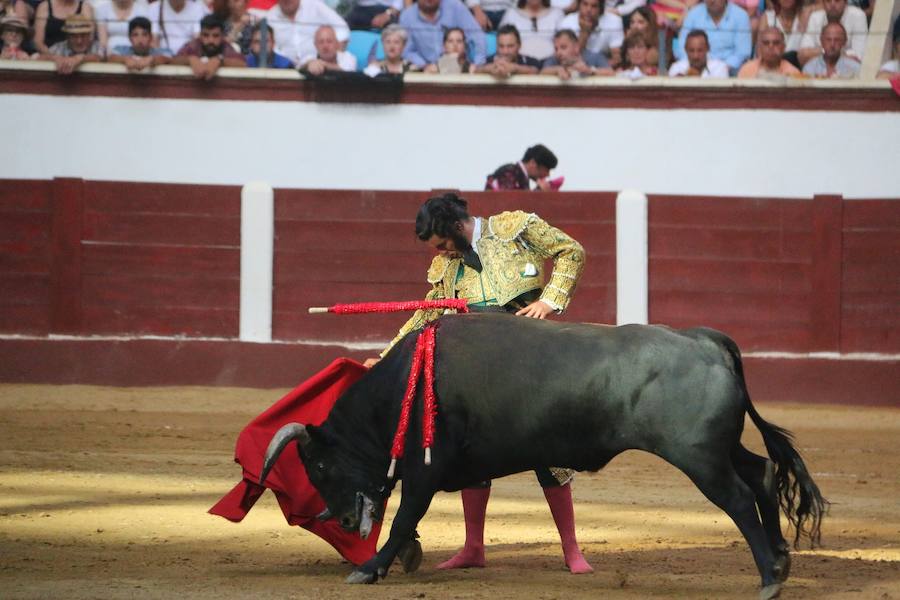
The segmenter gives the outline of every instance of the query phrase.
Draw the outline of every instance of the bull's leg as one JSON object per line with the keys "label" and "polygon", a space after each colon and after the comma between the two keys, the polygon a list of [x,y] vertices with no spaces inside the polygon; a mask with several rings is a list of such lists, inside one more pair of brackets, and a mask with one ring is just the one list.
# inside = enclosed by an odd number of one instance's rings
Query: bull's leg
{"label": "bull's leg", "polygon": [[376,554],[373,558],[355,569],[346,579],[346,583],[374,583],[380,578],[386,577],[388,570],[402,548],[414,538],[417,525],[426,512],[434,495],[436,488],[425,491],[418,489],[410,491],[404,483],[403,493],[399,507],[393,522],[388,540]]}
{"label": "bull's leg", "polygon": [[724,462],[715,459],[713,453],[705,456],[694,456],[689,459],[674,463],[686,473],[705,496],[729,515],[743,535],[749,545],[762,580],[762,588],[759,596],[761,600],[767,600],[779,596],[781,585],[776,576],[774,555],[757,513],[754,493],[738,475],[726,457]]}
{"label": "bull's leg", "polygon": [[741,479],[748,484],[756,496],[756,501],[763,527],[766,532],[770,546],[776,558],[776,576],[781,583],[786,580],[789,574],[790,566],[789,546],[782,534],[780,523],[780,517],[775,478],[775,466],[772,461],[751,452],[742,446],[739,446],[732,456],[732,462]]}

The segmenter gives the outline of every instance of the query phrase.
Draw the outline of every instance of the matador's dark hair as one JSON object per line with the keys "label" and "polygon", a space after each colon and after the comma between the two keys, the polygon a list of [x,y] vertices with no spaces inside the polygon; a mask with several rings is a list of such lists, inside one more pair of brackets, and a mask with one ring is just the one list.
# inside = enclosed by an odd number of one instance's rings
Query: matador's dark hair
{"label": "matador's dark hair", "polygon": [[454,231],[454,227],[458,222],[465,221],[469,218],[466,201],[454,193],[447,193],[429,198],[420,208],[416,217],[415,228],[417,237],[423,241],[427,241],[434,235],[444,238],[450,238]]}

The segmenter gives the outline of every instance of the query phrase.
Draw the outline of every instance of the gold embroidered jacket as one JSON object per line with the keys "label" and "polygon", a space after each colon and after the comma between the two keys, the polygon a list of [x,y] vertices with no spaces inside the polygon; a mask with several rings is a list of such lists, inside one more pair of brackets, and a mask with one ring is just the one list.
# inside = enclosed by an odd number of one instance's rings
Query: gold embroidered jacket
{"label": "gold embroidered jacket", "polygon": [[[475,243],[482,265],[482,274],[487,280],[488,298],[467,298],[470,303],[493,299],[502,307],[528,291],[544,288],[539,299],[561,313],[568,305],[584,266],[585,255],[582,246],[568,235],[539,218],[536,214],[512,210],[482,220],[482,236]],[[448,258],[436,255],[427,273],[427,281],[433,285],[425,300],[436,300],[460,297],[459,292],[473,287],[466,276],[478,278],[478,273],[464,265],[460,258]],[[443,314],[443,310],[419,310],[411,317],[384,351],[382,357],[406,334],[423,326]],[[549,282],[544,287],[544,260],[552,257],[553,267]]]}

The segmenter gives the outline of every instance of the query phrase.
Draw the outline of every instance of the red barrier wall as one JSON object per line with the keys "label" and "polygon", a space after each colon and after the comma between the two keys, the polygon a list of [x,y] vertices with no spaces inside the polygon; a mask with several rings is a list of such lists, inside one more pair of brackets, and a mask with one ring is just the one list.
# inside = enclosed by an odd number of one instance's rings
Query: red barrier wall
{"label": "red barrier wall", "polygon": [[834,196],[818,196],[811,201],[803,200],[651,196],[649,208],[650,294],[650,320],[678,327],[706,325],[728,332],[745,350],[763,350],[897,353],[900,349],[900,317],[896,308],[900,303],[900,202],[889,200],[844,200]]}
{"label": "red barrier wall", "polygon": [[[303,344],[249,344],[237,342],[240,263],[240,191],[237,187],[104,182],[58,179],[51,181],[3,181],[0,194],[0,334],[36,335],[36,339],[0,339],[0,381],[117,384],[207,384],[287,386],[313,373],[341,349]],[[650,320],[678,327],[704,325],[720,328],[734,337],[745,352],[757,350],[900,353],[900,200],[845,200],[833,196],[804,200],[651,196],[649,206]],[[425,273],[432,252],[414,238],[411,223],[418,205],[430,192],[275,190],[274,338],[340,343],[389,340],[404,316],[308,316],[306,307],[341,302],[421,298],[428,289]],[[465,193],[473,214],[488,215],[515,208],[536,212],[582,241],[588,252],[587,267],[567,320],[615,323],[615,195],[611,193]],[[748,380],[764,399],[840,401],[897,404],[900,389],[895,383],[898,360],[787,360],[757,357],[746,361]],[[84,335],[185,335],[185,340],[88,340]],[[73,334],[80,339],[55,341],[46,334]],[[227,339],[217,342],[191,340],[202,335]],[[372,351],[348,353],[360,359]]]}
{"label": "red barrier wall", "polygon": [[[310,339],[338,341],[373,341],[391,339],[405,318],[396,314],[334,317],[306,314],[307,306],[325,306],[339,302],[420,299],[431,288],[425,277],[433,252],[415,237],[412,225],[417,209],[428,192],[377,192],[302,190],[276,190],[276,216],[274,337],[278,339]],[[615,323],[615,196],[610,193],[573,193],[569,194],[512,192],[465,192],[471,214],[486,216],[516,209],[535,212],[581,241],[589,254],[586,269],[567,320]]]}

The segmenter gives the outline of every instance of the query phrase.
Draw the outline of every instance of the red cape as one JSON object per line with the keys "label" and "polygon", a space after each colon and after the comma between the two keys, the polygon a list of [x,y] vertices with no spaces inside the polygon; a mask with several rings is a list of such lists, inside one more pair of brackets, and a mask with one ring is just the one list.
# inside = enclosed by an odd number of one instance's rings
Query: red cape
{"label": "red cape", "polygon": [[274,492],[288,523],[305,528],[327,541],[345,558],[356,565],[361,564],[374,556],[382,523],[376,522],[366,541],[360,538],[358,532],[349,533],[343,530],[334,519],[322,522],[315,518],[325,507],[325,503],[309,481],[303,465],[298,456],[295,442],[291,442],[285,449],[267,477],[265,487],[258,485],[264,455],[270,440],[281,426],[290,422],[318,425],[324,421],[338,397],[368,371],[364,366],[352,360],[341,358],[298,386],[248,424],[238,436],[234,460],[243,467],[243,479],[208,512],[235,522],[241,522],[268,486]]}

